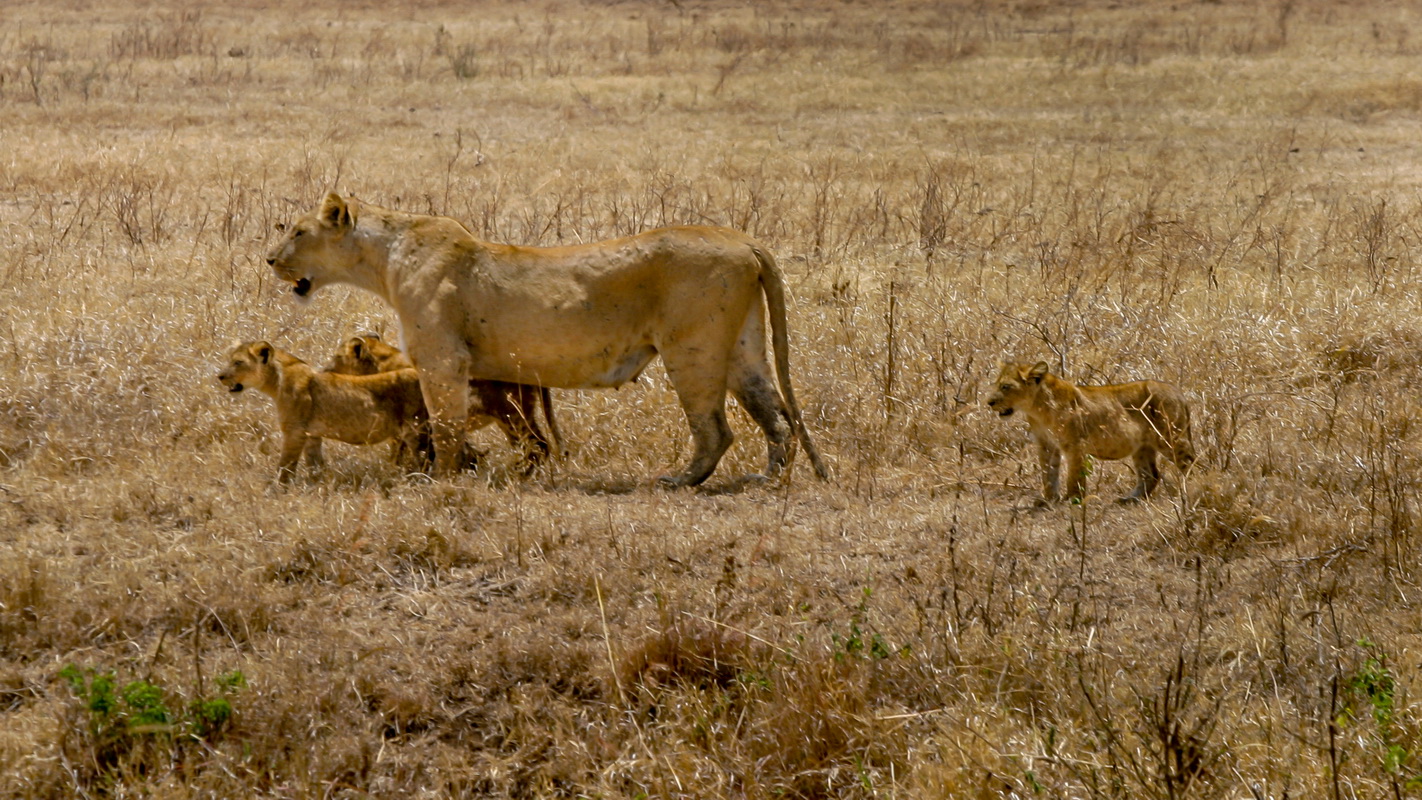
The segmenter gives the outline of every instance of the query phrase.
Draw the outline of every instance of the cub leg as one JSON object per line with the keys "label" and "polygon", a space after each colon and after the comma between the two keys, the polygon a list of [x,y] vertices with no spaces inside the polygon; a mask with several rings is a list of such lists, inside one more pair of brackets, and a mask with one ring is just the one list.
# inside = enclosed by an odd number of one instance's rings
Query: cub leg
{"label": "cub leg", "polygon": [[535,420],[535,389],[524,385],[499,382],[476,381],[471,384],[477,395],[484,412],[495,419],[513,447],[522,451],[525,457],[525,474],[529,473],[548,456],[550,449],[548,439],[538,427]]}
{"label": "cub leg", "polygon": [[318,437],[309,437],[304,450],[304,454],[307,464],[315,471],[323,470],[325,466],[325,461],[322,450],[322,439]]}
{"label": "cub leg", "polygon": [[1086,479],[1085,454],[1080,448],[1063,448],[1065,464],[1067,487],[1065,495],[1067,500],[1076,500],[1086,498]]}
{"label": "cub leg", "polygon": [[1123,503],[1147,499],[1159,483],[1160,476],[1155,449],[1150,447],[1142,447],[1133,454],[1132,459],[1137,476],[1137,484],[1131,494],[1121,499]]}
{"label": "cub leg", "polygon": [[392,453],[393,459],[399,468],[411,472],[428,472],[432,466],[433,454],[429,442],[429,435],[423,424],[412,424],[403,427],[392,444]]}
{"label": "cub leg", "polygon": [[[304,430],[288,429],[283,431],[283,440],[278,462],[278,482],[283,483],[288,483],[294,478],[299,461],[308,444],[308,437]],[[314,440],[319,443],[319,439]]]}
{"label": "cub leg", "polygon": [[1043,501],[1049,504],[1058,501],[1061,495],[1060,473],[1061,469],[1062,453],[1058,447],[1044,436],[1036,437],[1039,461],[1043,474]]}

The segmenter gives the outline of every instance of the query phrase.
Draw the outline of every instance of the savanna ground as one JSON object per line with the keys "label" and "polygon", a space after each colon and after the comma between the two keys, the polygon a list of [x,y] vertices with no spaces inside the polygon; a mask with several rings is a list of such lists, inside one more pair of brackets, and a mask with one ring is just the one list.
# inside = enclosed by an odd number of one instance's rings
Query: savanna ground
{"label": "savanna ground", "polygon": [[[27,797],[1398,797],[1422,792],[1422,629],[1418,282],[1422,11],[1397,2],[810,2],[753,10],[720,3],[215,3],[21,2],[0,8],[0,796]],[[718,223],[749,230],[777,253],[790,283],[793,381],[836,480],[818,484],[802,462],[787,485],[747,485],[764,443],[743,413],[732,412],[739,441],[703,490],[659,492],[650,481],[687,458],[686,428],[660,369],[617,392],[554,392],[571,455],[528,481],[492,430],[476,437],[489,454],[482,472],[435,484],[399,475],[383,448],[328,447],[329,471],[276,490],[274,413],[266,397],[226,394],[213,377],[231,340],[264,337],[317,363],[355,331],[394,333],[394,316],[373,297],[338,287],[297,308],[261,260],[274,230],[333,188],[404,210],[451,214],[488,239],[534,244],[587,241],[669,223]],[[980,405],[1001,356],[1047,360],[1076,381],[1167,379],[1191,393],[1200,464],[1146,505],[1113,504],[1132,484],[1125,464],[1097,463],[1085,504],[1032,512],[1039,477],[1022,421],[993,419]]]}

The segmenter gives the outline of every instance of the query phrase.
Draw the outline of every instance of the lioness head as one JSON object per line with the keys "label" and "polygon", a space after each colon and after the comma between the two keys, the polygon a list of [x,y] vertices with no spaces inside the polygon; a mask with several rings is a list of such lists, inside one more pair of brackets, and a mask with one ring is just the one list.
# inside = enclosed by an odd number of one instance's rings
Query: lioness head
{"label": "lioness head", "polygon": [[355,211],[340,195],[329,193],[317,211],[306,215],[282,229],[284,236],[268,253],[267,262],[281,279],[291,283],[293,293],[303,301],[320,286],[337,280],[351,245],[348,235],[355,226]]}
{"label": "lioness head", "polygon": [[265,341],[238,343],[230,352],[227,365],[217,376],[218,380],[233,393],[240,392],[249,387],[259,387],[269,384],[274,378],[273,373],[275,366],[271,363],[275,352],[273,346]]}
{"label": "lioness head", "polygon": [[997,381],[996,389],[987,401],[987,405],[1001,416],[1006,417],[1012,415],[1019,407],[1026,408],[1032,404],[1049,369],[1048,364],[1043,361],[1035,364],[1017,363],[1004,363]]}
{"label": "lioness head", "polygon": [[[340,374],[361,375],[377,374],[389,368],[385,363],[393,359],[401,360],[401,351],[383,341],[377,335],[363,335],[352,337],[345,341],[333,356],[327,371]],[[396,366],[404,367],[409,365],[406,361]]]}

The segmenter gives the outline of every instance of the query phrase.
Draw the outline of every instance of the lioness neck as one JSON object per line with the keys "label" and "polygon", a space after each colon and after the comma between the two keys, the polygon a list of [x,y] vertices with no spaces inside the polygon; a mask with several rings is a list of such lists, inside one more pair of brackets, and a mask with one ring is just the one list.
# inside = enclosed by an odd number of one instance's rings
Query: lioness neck
{"label": "lioness neck", "polygon": [[410,265],[445,259],[433,256],[434,251],[448,251],[473,250],[483,246],[464,225],[449,217],[405,213],[372,205],[361,204],[354,233],[358,254],[343,281],[372,292],[396,307],[396,288],[412,269]]}
{"label": "lioness neck", "polygon": [[357,211],[357,220],[353,233],[357,254],[343,282],[371,292],[391,303],[391,297],[388,275],[392,250],[400,241],[409,228],[408,215],[377,206],[361,203]]}

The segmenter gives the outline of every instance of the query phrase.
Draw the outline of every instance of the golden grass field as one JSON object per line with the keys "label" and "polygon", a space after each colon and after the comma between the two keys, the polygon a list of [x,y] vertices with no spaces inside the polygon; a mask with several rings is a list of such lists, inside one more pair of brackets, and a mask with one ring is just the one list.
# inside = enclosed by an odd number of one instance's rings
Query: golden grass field
{"label": "golden grass field", "polygon": [[[0,15],[0,797],[168,798],[729,797],[1395,798],[1422,794],[1422,495],[1422,332],[1417,254],[1422,246],[1422,8],[1395,2],[804,2],[751,9],[724,2],[178,2],[161,11],[117,0],[10,0]],[[579,243],[672,223],[724,223],[762,239],[788,274],[793,384],[835,480],[817,483],[802,458],[783,486],[745,482],[764,462],[764,440],[743,412],[731,413],[738,441],[702,489],[666,492],[652,482],[687,459],[688,431],[660,367],[617,392],[554,391],[570,456],[527,480],[492,428],[475,436],[488,455],[480,472],[437,483],[401,475],[383,447],[327,446],[328,471],[274,488],[277,434],[268,398],[225,393],[214,377],[232,340],[265,338],[319,365],[354,332],[395,333],[394,315],[375,297],[337,286],[299,308],[262,260],[278,224],[309,210],[331,188],[389,207],[454,216],[483,238],[525,244]],[[1097,462],[1085,503],[1033,511],[1040,477],[1024,424],[983,408],[1000,358],[1043,359],[1079,383],[1155,378],[1181,385],[1193,402],[1197,466],[1146,504],[1116,505],[1134,481],[1126,463]]]}

